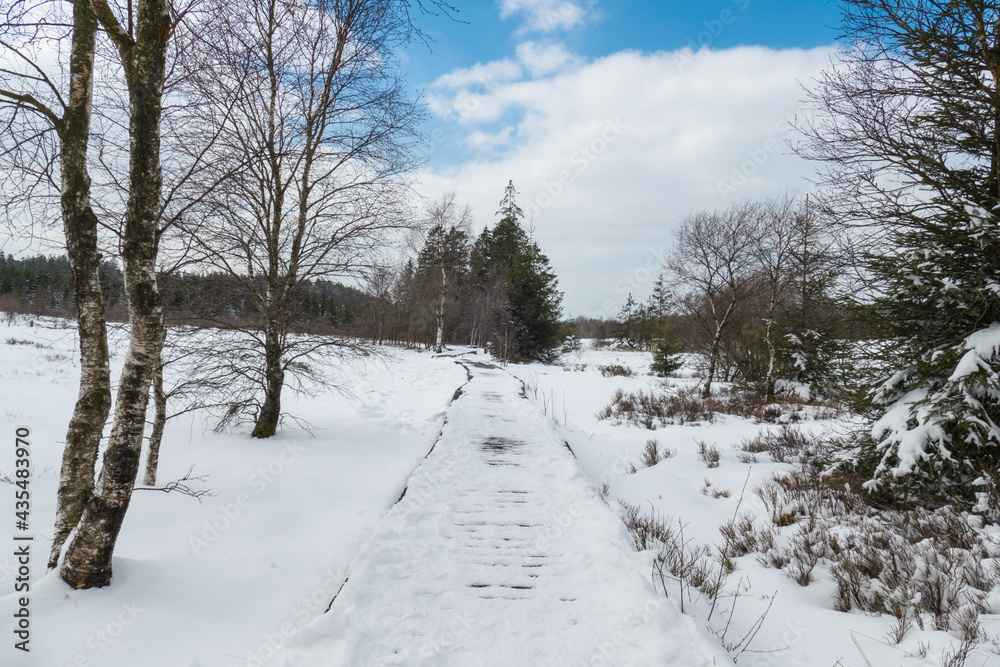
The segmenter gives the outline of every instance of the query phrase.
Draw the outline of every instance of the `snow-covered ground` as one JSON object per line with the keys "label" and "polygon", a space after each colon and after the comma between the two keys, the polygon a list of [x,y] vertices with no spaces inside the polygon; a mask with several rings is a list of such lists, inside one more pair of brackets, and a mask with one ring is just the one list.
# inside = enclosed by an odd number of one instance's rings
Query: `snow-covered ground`
{"label": "snow-covered ground", "polygon": [[665,600],[660,599],[637,563],[630,539],[593,484],[584,476],[552,425],[521,394],[521,383],[499,368],[466,363],[471,378],[449,410],[441,439],[408,483],[406,494],[380,523],[361,552],[331,610],[295,639],[278,663],[304,667],[336,665],[686,665],[721,665],[729,662],[717,642]]}
{"label": "snow-covered ground", "polygon": [[[629,553],[630,541],[613,516],[619,499],[682,521],[686,539],[707,544],[719,541],[718,526],[732,516],[745,485],[741,510],[759,510],[752,488],[790,465],[767,462],[741,464],[732,446],[766,427],[737,417],[652,431],[596,419],[616,389],[650,388],[660,381],[645,374],[650,360],[647,354],[589,350],[567,355],[562,366],[514,365],[505,370],[525,383],[528,402],[516,397],[520,385],[497,371],[452,404],[456,389],[470,380],[456,359],[387,348],[389,358],[339,370],[337,376],[354,398],[332,393],[297,399],[286,395],[286,408],[312,424],[312,433],[290,425],[276,437],[261,443],[241,432],[214,433],[203,415],[186,415],[168,423],[160,461],[160,481],[181,478],[191,466],[214,496],[201,499],[153,491],[136,491],[118,543],[112,587],[74,592],[45,569],[62,443],[78,385],[74,328],[58,320],[20,321],[0,331],[1,428],[8,445],[0,449],[0,569],[0,665],[202,667],[282,664],[279,655],[303,667],[319,664],[595,664],[726,664],[717,633],[731,643],[743,637],[770,606],[740,665],[844,667],[938,664],[942,650],[956,641],[947,633],[912,630],[898,647],[883,639],[893,619],[833,611],[834,584],[819,567],[813,584],[802,588],[780,570],[764,568],[751,556],[740,558],[726,586],[743,594],[727,598],[710,622],[702,599],[677,614],[678,595],[654,594],[650,552]],[[31,428],[32,464],[31,654],[14,651],[14,486],[1,481],[13,472],[16,427]],[[491,555],[519,538],[520,524],[559,521],[575,502],[587,510],[548,543],[530,542],[553,562],[552,577],[529,589],[522,571],[469,563],[473,537],[483,537]],[[487,466],[481,444],[491,435],[534,445],[494,450],[500,462],[513,455],[520,466]],[[466,509],[494,527],[482,535],[453,533],[455,513]],[[540,502],[522,516],[520,503],[495,503],[495,491],[538,490]],[[649,437],[677,454],[647,469],[637,462]],[[697,440],[716,444],[722,452],[720,467],[709,469],[697,457]],[[966,661],[969,666],[1000,665],[1000,656],[981,647]],[[621,363],[640,373],[634,377],[602,377],[599,365]],[[1000,619],[985,616],[983,629],[1000,636]],[[809,429],[840,429],[840,421],[806,422]],[[492,590],[529,600],[486,600]],[[459,464],[476,465],[458,477],[446,475]],[[926,659],[912,658],[921,642],[927,644]],[[112,366],[118,372],[123,349],[119,345]],[[575,459],[559,443],[570,443]]]}
{"label": "snow-covered ground", "polygon": [[[445,408],[467,376],[460,366],[425,354],[388,350],[394,357],[352,369],[351,401],[335,393],[297,401],[288,395],[287,409],[311,422],[314,434],[293,427],[266,441],[251,440],[245,432],[214,434],[202,416],[190,415],[167,422],[158,475],[162,483],[182,477],[191,465],[206,481],[192,485],[215,493],[201,502],[186,496],[150,491],[135,492],[115,553],[113,586],[101,590],[73,591],[45,568],[52,531],[55,495],[62,446],[78,383],[74,331],[51,319],[31,328],[23,322],[0,330],[0,379],[5,445],[0,452],[0,479],[13,473],[15,427],[31,428],[32,476],[31,531],[34,535],[31,655],[12,650],[13,583],[17,573],[13,554],[14,486],[0,482],[0,587],[1,665],[199,667],[263,664],[293,631],[324,611],[344,580],[349,565],[373,527],[394,502],[439,433]],[[121,369],[123,346],[117,346],[112,373]]]}
{"label": "snow-covered ground", "polygon": [[[649,376],[650,353],[586,349],[565,356],[560,367],[537,364],[509,366],[508,370],[525,381],[530,399],[554,422],[571,445],[585,473],[599,484],[607,484],[607,495],[668,518],[676,532],[683,525],[684,539],[696,544],[715,545],[724,542],[718,528],[737,512],[767,516],[767,511],[753,489],[776,474],[793,470],[791,464],[770,462],[766,454],[753,464],[739,462],[737,444],[775,426],[739,417],[721,415],[712,423],[673,425],[653,430],[597,419],[597,413],[608,404],[616,388],[632,391],[660,386],[663,380]],[[764,618],[747,651],[738,657],[738,664],[765,667],[863,667],[940,665],[943,652],[953,652],[960,642],[948,633],[912,628],[897,646],[886,638],[896,619],[834,611],[835,583],[822,562],[813,573],[814,581],[803,588],[781,570],[763,567],[752,554],[736,559],[738,569],[727,577],[726,589],[742,595],[726,599],[709,622],[707,600],[697,598],[685,609],[716,634],[725,633],[726,643],[736,643]],[[968,656],[967,667],[1000,666],[1000,645],[987,642]],[[639,461],[649,438],[657,439],[661,447],[675,451],[675,455],[647,468]],[[846,418],[801,422],[798,427],[816,433],[842,433],[848,425]],[[1000,596],[994,590],[992,614],[981,615],[982,630],[995,640],[1000,634]],[[722,455],[718,468],[708,468],[698,455],[698,442],[717,446]],[[620,364],[637,372],[635,377],[602,377],[599,367]],[[698,381],[689,377],[666,380],[674,388],[694,386]],[[653,551],[647,551],[647,572],[652,572]],[[783,528],[779,543],[794,527]]]}

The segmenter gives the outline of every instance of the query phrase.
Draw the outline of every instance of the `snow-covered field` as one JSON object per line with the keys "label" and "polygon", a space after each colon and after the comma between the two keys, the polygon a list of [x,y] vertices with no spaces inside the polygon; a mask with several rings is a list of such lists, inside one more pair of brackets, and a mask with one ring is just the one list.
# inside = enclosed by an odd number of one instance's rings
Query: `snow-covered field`
{"label": "snow-covered field", "polygon": [[[202,499],[147,490],[135,492],[116,550],[114,584],[102,590],[73,591],[45,569],[62,443],[78,385],[74,330],[59,320],[43,320],[30,327],[26,319],[4,328],[0,340],[1,431],[7,443],[0,451],[0,633],[0,665],[202,667],[283,664],[275,655],[315,657],[324,645],[330,652],[329,664],[337,664],[336,652],[358,656],[356,664],[387,664],[387,658],[357,645],[383,639],[364,632],[391,632],[394,643],[405,640],[404,627],[427,628],[429,615],[449,594],[447,572],[434,581],[396,579],[415,555],[391,552],[392,541],[418,532],[426,513],[409,514],[397,499],[410,482],[410,501],[423,499],[418,484],[440,479],[434,467],[462,458],[425,457],[440,434],[461,453],[463,434],[477,432],[474,411],[446,425],[444,415],[468,373],[451,358],[387,348],[387,358],[337,372],[351,399],[334,392],[300,399],[285,395],[286,409],[311,423],[311,433],[289,424],[276,438],[256,442],[244,432],[213,433],[203,414],[186,415],[168,423],[160,461],[160,482],[181,478],[190,467],[205,480],[191,483],[215,494]],[[518,650],[501,651],[509,625],[497,624],[492,645],[460,654],[436,649],[416,662],[399,653],[393,664],[505,664],[512,655],[524,665],[589,664],[649,664],[660,641],[686,642],[684,652],[703,644],[698,658],[725,660],[718,634],[735,643],[764,618],[738,665],[844,667],[939,664],[942,651],[957,642],[949,634],[912,629],[897,647],[884,639],[894,619],[833,611],[835,585],[820,565],[812,584],[802,588],[780,570],[762,567],[752,555],[740,558],[725,587],[742,594],[725,598],[709,622],[705,599],[686,603],[691,620],[677,617],[678,591],[665,599],[650,575],[653,552],[613,556],[630,544],[625,532],[603,518],[620,511],[618,499],[680,520],[686,540],[707,545],[720,541],[718,526],[732,517],[742,494],[741,511],[761,510],[752,489],[789,464],[740,462],[732,446],[768,427],[738,417],[720,417],[715,423],[666,427],[653,431],[596,419],[616,389],[644,389],[661,382],[645,374],[650,360],[647,354],[589,350],[565,356],[562,366],[524,365],[505,369],[525,383],[528,402],[514,400],[518,383],[498,377],[488,390],[513,401],[501,411],[522,431],[570,444],[577,459],[547,451],[529,462],[551,467],[550,497],[579,492],[588,504],[588,520],[573,524],[593,531],[593,546],[578,534],[572,555],[591,554],[596,573],[616,562],[617,599],[595,586],[580,594],[621,604],[623,596],[633,596],[640,607],[622,619],[662,631],[663,637],[629,636],[627,652],[580,651],[581,635],[601,646],[615,646],[614,634],[602,644],[597,628],[613,628],[614,608],[576,619],[580,632],[545,631],[553,621],[551,596],[512,613],[510,605],[497,607],[508,622],[540,627],[536,635],[514,636]],[[30,427],[32,460],[31,654],[14,651],[14,486],[2,481],[14,471],[14,437],[17,426]],[[468,641],[466,618],[437,618],[436,648]],[[677,453],[648,469],[637,462],[649,437]],[[463,479],[469,495],[454,505],[489,515],[489,503],[476,498],[477,479]],[[697,456],[697,441],[716,444],[722,452],[719,467],[709,469]],[[968,658],[968,666],[1000,665],[1000,657],[985,644]],[[598,365],[624,363],[638,372],[636,377],[602,377]],[[541,593],[569,598],[572,567]],[[373,615],[378,608],[399,615],[401,606],[411,608],[410,627]],[[548,658],[532,663],[530,647],[546,641]],[[983,618],[986,633],[1000,636],[1000,616]],[[805,429],[842,429],[843,421],[813,421]],[[329,615],[323,614],[350,574],[349,582]],[[123,350],[119,345],[112,366],[118,371]],[[478,616],[474,628],[490,627]]]}
{"label": "snow-covered field", "polygon": [[[616,388],[633,391],[659,385],[663,381],[647,375],[652,358],[648,353],[607,350],[587,350],[565,356],[561,367],[536,364],[507,367],[526,383],[529,397],[560,426],[588,477],[607,486],[609,500],[619,499],[669,518],[676,532],[683,525],[684,539],[696,544],[722,544],[719,527],[733,517],[739,504],[739,513],[769,514],[753,489],[776,474],[793,470],[792,464],[770,462],[766,454],[753,464],[739,462],[737,444],[773,426],[722,414],[712,423],[673,425],[653,430],[597,419],[597,412],[608,404]],[[822,561],[813,573],[814,582],[803,588],[781,570],[763,567],[752,554],[736,559],[738,569],[728,576],[724,589],[741,595],[725,599],[708,622],[709,603],[702,597],[685,608],[716,634],[725,636],[727,643],[736,643],[761,623],[746,652],[738,657],[738,664],[765,667],[863,667],[940,665],[943,652],[954,652],[959,642],[949,633],[912,628],[898,645],[886,638],[896,619],[834,611],[835,584]],[[968,656],[967,667],[1000,666],[1000,644],[986,642]],[[650,437],[677,454],[645,469],[640,462],[642,451]],[[1000,591],[993,591],[991,612],[980,617],[984,633],[996,640],[1000,634]],[[814,433],[843,432],[848,425],[847,419],[803,421],[799,426]],[[717,446],[722,455],[718,467],[709,469],[698,457],[698,441]],[[621,364],[637,372],[635,377],[602,377],[599,366]],[[669,378],[672,387],[694,386],[697,381],[691,378]],[[782,528],[779,544],[795,527]],[[671,582],[674,602],[679,596],[675,582]],[[647,551],[651,571],[654,552]],[[716,496],[720,490],[730,494]]]}
{"label": "snow-covered field", "polygon": [[[0,385],[3,389],[2,429],[8,440],[0,455],[0,479],[12,472],[15,427],[28,426],[32,431],[31,532],[36,536],[32,561],[32,636],[30,657],[12,650],[13,585],[16,569],[11,537],[14,532],[14,487],[0,482],[0,507],[6,510],[0,525],[0,588],[6,596],[0,602],[3,629],[0,665],[68,666],[73,665],[175,667],[261,664],[297,628],[324,611],[341,585],[351,561],[378,520],[393,504],[440,431],[443,411],[466,375],[461,366],[423,354],[389,351],[395,358],[369,363],[366,377],[351,381],[352,401],[334,393],[287,404],[289,410],[312,423],[314,435],[292,427],[268,441],[253,440],[245,433],[214,434],[201,416],[186,416],[168,422],[160,459],[159,480],[165,482],[182,477],[191,465],[214,495],[200,502],[188,496],[150,491],[135,492],[115,553],[113,586],[102,590],[74,591],[44,569],[51,537],[62,444],[75,397],[78,374],[72,329],[44,328],[62,323],[49,321],[33,328],[22,324],[4,328],[0,337]],[[118,346],[112,372],[119,371],[124,347]],[[11,338],[33,344],[7,344]]]}

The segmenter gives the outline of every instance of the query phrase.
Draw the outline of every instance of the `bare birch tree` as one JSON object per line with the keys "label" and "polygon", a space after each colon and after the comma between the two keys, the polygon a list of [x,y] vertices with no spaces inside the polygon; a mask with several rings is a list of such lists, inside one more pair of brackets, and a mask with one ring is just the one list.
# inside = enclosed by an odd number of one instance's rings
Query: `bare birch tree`
{"label": "bare birch tree", "polygon": [[[5,191],[4,201],[9,214],[30,218],[45,214],[45,205],[58,191],[66,248],[73,276],[80,343],[81,377],[77,401],[68,427],[59,483],[57,517],[48,567],[56,566],[64,541],[76,525],[93,491],[94,469],[102,435],[111,407],[109,355],[104,308],[98,270],[101,258],[98,241],[98,220],[92,205],[88,161],[96,43],[98,23],[90,0],[73,1],[68,76],[51,69],[51,56],[57,52],[67,26],[39,21],[38,13],[51,11],[54,7],[28,7],[16,2],[7,7],[0,50],[9,64],[0,75],[0,115],[3,125],[4,168],[10,183],[18,183],[24,198]],[[58,182],[52,167],[57,158],[59,173]],[[59,83],[64,78],[70,83],[66,92]]]}
{"label": "bare birch tree", "polygon": [[163,86],[166,73],[168,43],[180,15],[168,0],[139,0],[133,16],[132,5],[128,5],[127,22],[123,25],[105,0],[93,2],[96,15],[119,54],[129,95],[129,159],[128,198],[122,238],[122,252],[130,327],[129,347],[118,387],[114,423],[95,490],[85,507],[67,551],[59,574],[75,589],[109,585],[112,576],[111,557],[129,502],[138,470],[149,391],[164,338],[162,305],[156,282],[156,270],[162,178],[160,155],[160,127]]}
{"label": "bare birch tree", "polygon": [[282,414],[281,395],[288,372],[303,373],[310,357],[348,344],[345,340],[311,335],[298,324],[296,301],[305,284],[320,277],[361,278],[396,231],[412,227],[413,217],[405,206],[404,176],[416,163],[412,157],[420,109],[409,99],[396,69],[393,49],[410,36],[409,4],[395,0],[327,0],[316,4],[293,0],[244,0],[218,7],[219,22],[201,45],[206,54],[200,84],[202,95],[213,104],[235,109],[225,125],[215,163],[223,167],[235,160],[246,167],[228,178],[212,198],[216,211],[196,235],[206,262],[238,280],[255,304],[260,318],[234,326],[259,343],[262,364],[241,374],[260,389],[245,405],[254,412],[254,438],[274,435]]}
{"label": "bare birch tree", "polygon": [[683,302],[689,314],[701,322],[709,335],[707,372],[702,394],[706,398],[711,395],[711,386],[718,362],[721,342],[739,305],[753,294],[756,270],[753,254],[754,243],[759,232],[759,205],[745,201],[718,212],[696,212],[685,219],[675,232],[675,245],[667,264],[674,279],[687,293]]}
{"label": "bare birch tree", "polygon": [[468,237],[472,216],[471,206],[459,207],[456,193],[451,192],[430,203],[427,207],[429,230],[418,260],[418,269],[426,274],[425,278],[433,284],[432,293],[435,326],[434,351],[441,354],[443,348],[446,316],[450,300],[455,296],[457,278],[468,269],[469,242]]}
{"label": "bare birch tree", "polygon": [[764,382],[766,397],[770,401],[774,398],[778,354],[777,345],[779,311],[793,278],[794,253],[799,239],[796,224],[798,208],[793,198],[786,194],[762,203],[761,220],[751,251],[760,275],[761,286],[764,291],[764,341],[767,352],[767,364]]}

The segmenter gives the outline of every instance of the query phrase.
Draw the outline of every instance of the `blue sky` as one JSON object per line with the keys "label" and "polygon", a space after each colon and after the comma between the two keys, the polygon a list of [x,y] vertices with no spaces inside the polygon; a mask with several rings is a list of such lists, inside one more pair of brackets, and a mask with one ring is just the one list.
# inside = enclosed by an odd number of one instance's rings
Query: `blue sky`
{"label": "blue sky", "polygon": [[[416,92],[422,93],[439,77],[455,70],[502,59],[516,52],[517,46],[527,41],[562,45],[575,54],[590,59],[628,50],[647,52],[670,51],[687,47],[695,51],[701,48],[727,49],[743,45],[759,45],[777,49],[818,47],[832,44],[839,35],[840,6],[835,0],[802,0],[798,2],[779,2],[764,0],[624,0],[562,3],[567,7],[582,7],[579,21],[556,8],[555,19],[548,22],[551,29],[532,28],[527,10],[514,10],[502,18],[503,1],[466,1],[452,3],[459,10],[453,22],[438,16],[422,16],[419,23],[429,39],[429,44],[412,44],[405,50],[404,59],[407,75]],[[431,156],[432,164],[441,165],[471,156],[459,145],[454,144],[438,150]],[[438,119],[432,119],[424,128],[429,133],[443,126]],[[545,5],[544,1],[524,4]]]}
{"label": "blue sky", "polygon": [[840,10],[836,1],[767,2],[763,0],[669,1],[611,0],[503,0],[476,2],[459,0],[459,22],[425,16],[420,24],[434,42],[407,46],[402,64],[412,85],[428,104],[429,118],[424,128],[430,137],[427,165],[417,176],[416,190],[430,199],[452,190],[475,210],[474,232],[495,221],[494,213],[507,180],[513,179],[535,235],[559,275],[566,314],[613,317],[630,292],[644,299],[672,243],[671,230],[686,215],[697,209],[725,207],[738,199],[808,191],[816,167],[791,153],[797,135],[792,127],[807,114],[805,88],[836,55]]}
{"label": "blue sky", "polygon": [[[553,30],[554,37],[563,41],[578,53],[593,57],[629,49],[647,51],[672,50],[685,46],[721,49],[750,44],[779,48],[798,47],[807,48],[829,44],[837,38],[840,15],[839,3],[827,0],[775,1],[771,0],[604,0],[590,4],[593,8],[582,22],[569,29]],[[501,19],[501,2],[465,1],[452,3],[459,9],[456,23],[434,17],[422,17],[420,24],[433,41],[430,50],[421,45],[411,45],[406,51],[411,59],[407,66],[412,82],[428,82],[450,70],[501,58],[509,54],[530,30],[514,35],[523,26],[524,12],[518,12]]]}

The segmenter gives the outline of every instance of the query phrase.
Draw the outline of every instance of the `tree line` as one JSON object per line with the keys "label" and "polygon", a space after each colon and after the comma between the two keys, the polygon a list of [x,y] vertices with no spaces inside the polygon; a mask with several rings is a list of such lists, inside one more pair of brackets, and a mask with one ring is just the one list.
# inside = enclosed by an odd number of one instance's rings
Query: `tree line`
{"label": "tree line", "polygon": [[[105,587],[111,580],[111,557],[137,475],[151,396],[161,419],[164,364],[191,358],[166,341],[164,293],[157,277],[191,269],[198,274],[221,273],[240,293],[238,306],[256,317],[217,318],[230,335],[209,360],[218,362],[205,382],[237,395],[231,418],[253,421],[255,437],[273,436],[282,417],[281,392],[285,384],[316,373],[313,361],[325,355],[364,352],[351,340],[299,322],[304,302],[317,295],[317,281],[355,280],[369,274],[396,235],[412,227],[406,174],[417,164],[421,107],[410,97],[398,67],[399,46],[424,38],[413,22],[419,12],[453,15],[454,9],[441,0],[211,0],[203,2],[75,0],[9,5],[0,20],[0,48],[5,65],[0,74],[0,164],[7,183],[1,203],[11,224],[62,223],[78,321],[81,369],[79,393],[67,431],[49,565],[73,588]],[[128,348],[113,404],[107,331],[110,306],[101,277],[105,257],[120,264],[129,326]],[[111,427],[99,468],[97,458],[110,417]]]}
{"label": "tree line", "polygon": [[[220,272],[198,273],[180,271],[171,273],[159,273],[157,277],[164,306],[164,316],[167,323],[211,326],[214,322],[257,319],[260,315],[254,304],[246,299],[241,286],[228,275]],[[0,255],[0,301],[6,311],[65,317],[75,317],[76,306],[69,260],[65,255],[18,258]],[[325,325],[334,328],[351,323],[365,296],[360,290],[333,281],[317,279],[305,285],[296,300],[297,321],[304,324]],[[116,262],[104,259],[99,268],[102,290],[110,320],[126,321],[124,282],[121,270]]]}
{"label": "tree line", "polygon": [[360,308],[356,331],[377,343],[394,342],[423,345],[441,352],[444,344],[461,344],[485,348],[501,361],[553,361],[558,355],[570,331],[561,320],[561,294],[549,260],[522,224],[523,213],[516,203],[516,191],[512,180],[505,189],[498,213],[500,220],[492,227],[487,226],[473,241],[470,229],[471,209],[460,207],[453,192],[428,205],[426,235],[416,245],[416,257],[408,259],[397,271],[385,267],[369,280],[365,304]]}

